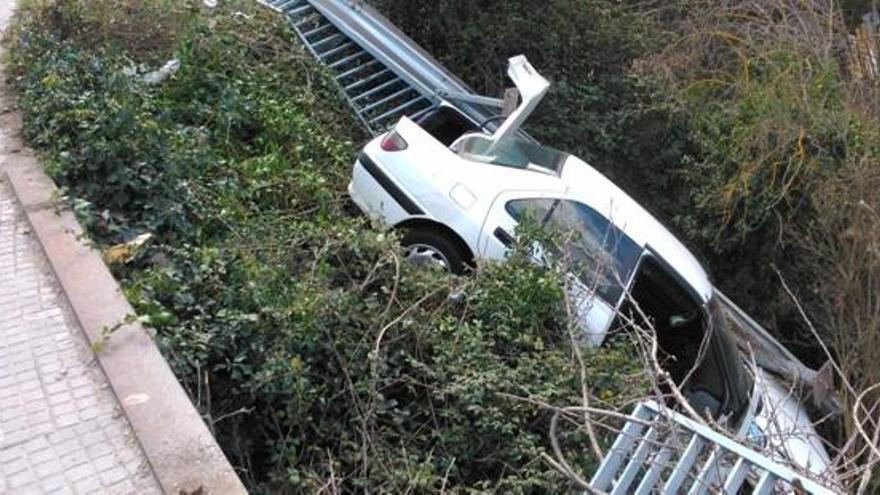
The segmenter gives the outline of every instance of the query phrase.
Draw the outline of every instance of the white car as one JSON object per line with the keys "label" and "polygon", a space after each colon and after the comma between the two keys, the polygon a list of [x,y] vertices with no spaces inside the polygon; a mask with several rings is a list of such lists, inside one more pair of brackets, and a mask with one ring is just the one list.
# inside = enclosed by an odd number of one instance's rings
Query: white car
{"label": "white car", "polygon": [[[780,397],[778,387],[757,387],[727,334],[711,281],[694,255],[654,217],[608,179],[579,158],[535,143],[518,130],[550,87],[523,56],[511,58],[508,73],[519,91],[521,103],[492,134],[447,103],[415,122],[404,117],[390,131],[367,144],[356,161],[348,193],[359,208],[369,216],[401,231],[409,260],[436,264],[459,273],[482,260],[504,258],[514,238],[516,225],[527,216],[543,227],[578,233],[561,252],[572,264],[569,298],[576,302],[578,322],[587,342],[598,346],[618,319],[616,315],[627,312],[627,291],[653,322],[660,346],[668,357],[668,371],[682,382],[700,353],[704,335],[711,331],[702,361],[683,387],[690,402],[697,410],[728,418],[733,429],[770,438],[783,431],[796,442],[785,442],[786,457],[820,474],[829,465],[829,458],[799,403]],[[763,411],[785,408],[785,426],[759,420]]]}

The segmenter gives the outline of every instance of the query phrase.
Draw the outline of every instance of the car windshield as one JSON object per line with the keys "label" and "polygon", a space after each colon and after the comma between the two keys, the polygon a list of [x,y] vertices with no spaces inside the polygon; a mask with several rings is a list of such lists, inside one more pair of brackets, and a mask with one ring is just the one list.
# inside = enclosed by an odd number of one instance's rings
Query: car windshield
{"label": "car windshield", "polygon": [[722,398],[718,406],[706,405],[714,415],[729,414],[735,417],[744,410],[750,399],[751,382],[745,370],[743,362],[726,326],[727,322],[717,298],[713,297],[707,306],[708,314],[704,357],[684,387],[689,391],[689,398],[699,412],[703,404],[700,395],[705,392],[716,398]]}
{"label": "car windshield", "polygon": [[462,140],[458,152],[463,158],[476,161],[486,162],[497,165],[522,169],[527,169],[531,167],[537,167],[557,173],[561,171],[564,163],[570,155],[552,148],[529,142],[518,136],[503,140],[489,153],[488,148],[494,143],[485,136],[477,134],[468,137]]}
{"label": "car windshield", "polygon": [[583,203],[569,200],[549,198],[516,199],[507,203],[506,208],[509,214],[518,221],[528,218],[546,231],[558,237],[559,242],[548,248],[566,264],[566,268],[588,288],[594,291],[612,307],[616,308],[638,262],[642,250],[636,243],[602,215]]}

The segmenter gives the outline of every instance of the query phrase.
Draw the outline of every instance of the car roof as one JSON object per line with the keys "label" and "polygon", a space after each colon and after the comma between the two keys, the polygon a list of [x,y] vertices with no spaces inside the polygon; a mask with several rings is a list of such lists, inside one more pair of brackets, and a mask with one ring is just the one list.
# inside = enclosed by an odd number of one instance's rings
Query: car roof
{"label": "car roof", "polygon": [[713,286],[704,268],[689,249],[649,212],[615,184],[595,169],[575,156],[570,156],[566,162],[560,179],[563,183],[568,197],[582,202],[609,218],[612,223],[645,249],[649,250],[675,270],[705,303],[712,297]]}

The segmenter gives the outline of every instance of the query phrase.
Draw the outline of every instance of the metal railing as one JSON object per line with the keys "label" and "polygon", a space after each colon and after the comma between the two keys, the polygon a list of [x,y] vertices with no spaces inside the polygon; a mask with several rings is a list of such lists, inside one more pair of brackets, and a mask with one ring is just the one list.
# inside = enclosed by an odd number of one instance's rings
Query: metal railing
{"label": "metal railing", "polygon": [[737,494],[742,492],[763,495],[774,493],[804,493],[816,495],[833,495],[835,492],[810,479],[806,479],[790,468],[751,448],[687,417],[654,402],[650,401],[638,404],[589,483],[594,489],[614,495],[629,494],[646,495],[652,493],[700,495],[707,493]]}
{"label": "metal railing", "polygon": [[454,100],[456,107],[478,123],[487,122],[499,112],[492,108],[500,103],[493,99],[480,97],[373,8],[360,2],[345,0],[257,0],[262,4],[286,16],[304,45],[316,59],[332,71],[346,99],[359,119],[371,133],[378,135],[405,115],[415,119],[444,100]]}

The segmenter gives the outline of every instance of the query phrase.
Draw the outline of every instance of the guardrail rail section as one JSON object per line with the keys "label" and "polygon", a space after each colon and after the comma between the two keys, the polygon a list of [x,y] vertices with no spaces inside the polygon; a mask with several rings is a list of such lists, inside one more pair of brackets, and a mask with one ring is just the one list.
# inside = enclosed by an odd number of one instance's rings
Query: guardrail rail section
{"label": "guardrail rail section", "polygon": [[[303,44],[314,57],[333,72],[335,79],[358,118],[372,134],[379,134],[406,115],[414,120],[434,107],[449,95],[473,95],[471,90],[374,9],[360,1],[342,0],[256,0],[260,3],[287,17]],[[456,106],[478,122],[483,122],[497,113],[478,103],[462,101]]]}
{"label": "guardrail rail section", "polygon": [[699,495],[710,493],[767,495],[773,493],[805,493],[815,495],[832,495],[836,493],[811,480],[803,478],[790,468],[771,459],[767,456],[661,405],[648,401],[637,405],[591,480],[589,485],[597,490],[615,495],[630,494],[645,495],[654,493]]}

